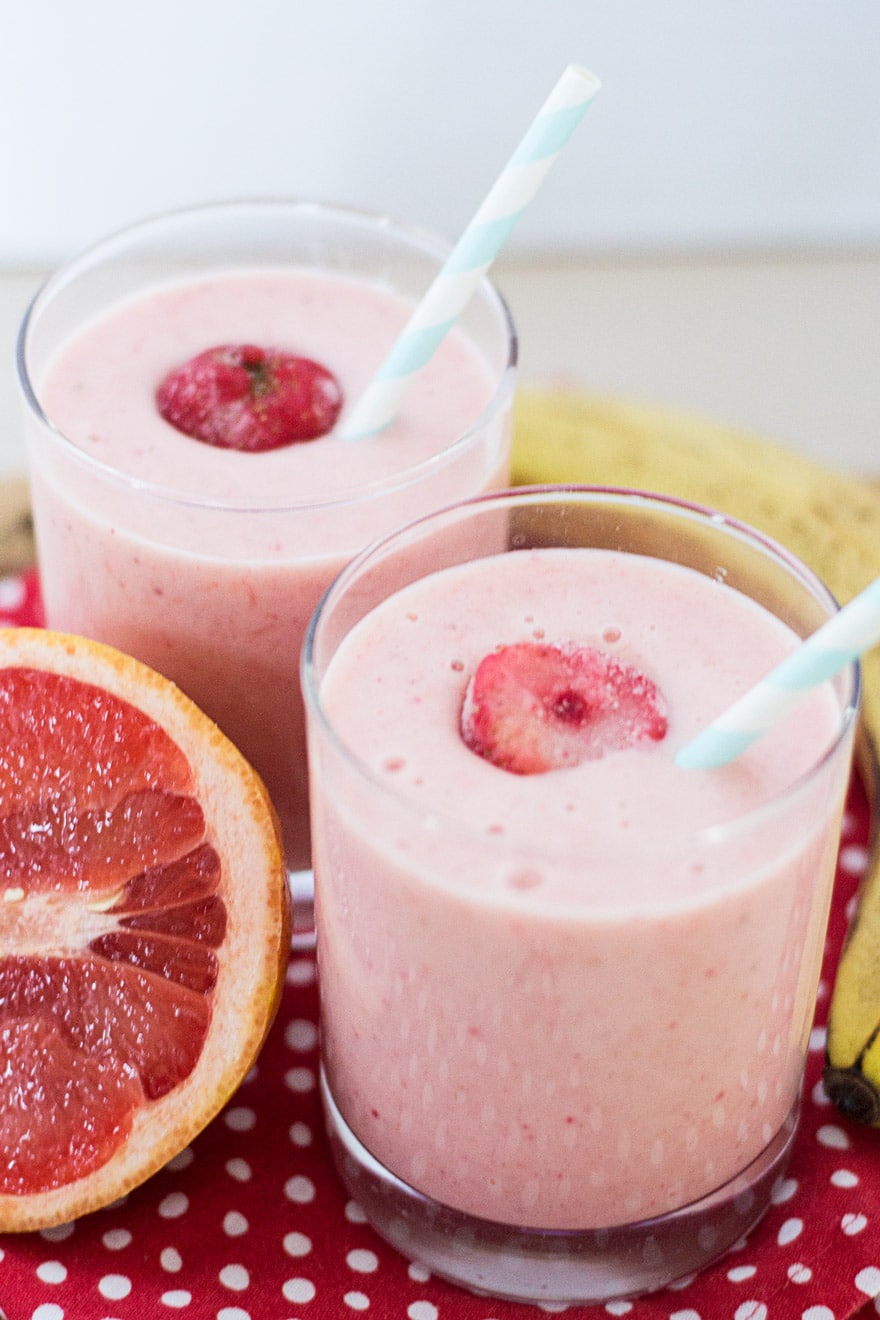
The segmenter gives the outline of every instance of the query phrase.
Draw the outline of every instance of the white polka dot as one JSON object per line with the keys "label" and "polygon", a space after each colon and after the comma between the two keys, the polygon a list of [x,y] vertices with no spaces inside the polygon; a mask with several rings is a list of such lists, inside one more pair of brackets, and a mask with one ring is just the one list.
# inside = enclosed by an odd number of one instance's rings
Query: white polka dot
{"label": "white polka dot", "polygon": [[425,1283],[431,1278],[431,1273],[426,1267],[416,1262],[411,1262],[408,1267],[408,1275],[410,1279],[416,1282]]}
{"label": "white polka dot", "polygon": [[314,1090],[316,1083],[315,1073],[312,1069],[305,1067],[297,1067],[287,1071],[284,1078],[286,1086],[296,1094],[306,1094]]}
{"label": "white polka dot", "polygon": [[823,1081],[819,1079],[812,1088],[811,1093],[811,1099],[813,1104],[818,1107],[829,1107],[832,1103],[825,1090]]}
{"label": "white polka dot", "polygon": [[688,1308],[689,1309],[677,1311],[671,1314],[669,1320],[701,1320],[700,1314],[692,1309]]}
{"label": "white polka dot", "polygon": [[40,1235],[44,1240],[52,1242],[58,1242],[63,1241],[70,1237],[74,1232],[75,1226],[74,1222],[69,1222],[39,1231]]}
{"label": "white polka dot", "polygon": [[189,1205],[188,1197],[184,1193],[176,1192],[168,1195],[159,1203],[158,1212],[161,1217],[168,1219],[177,1219],[187,1212]]}
{"label": "white polka dot", "polygon": [[428,1301],[420,1300],[411,1304],[408,1308],[406,1313],[410,1320],[437,1320],[438,1314],[438,1308]]}
{"label": "white polka dot", "polygon": [[243,1183],[249,1181],[252,1175],[251,1167],[246,1160],[239,1158],[232,1158],[226,1162],[225,1168],[228,1175],[237,1181]]}
{"label": "white polka dot", "polygon": [[24,604],[26,597],[26,586],[23,578],[16,575],[11,575],[0,579],[0,609],[11,612],[20,609]]}
{"label": "white polka dot", "polygon": [[755,1300],[749,1300],[738,1307],[734,1315],[734,1320],[767,1320],[768,1312],[766,1305]]}
{"label": "white polka dot", "polygon": [[755,1265],[744,1265],[732,1269],[728,1271],[727,1276],[728,1280],[735,1283],[741,1282],[751,1278],[757,1273]]}
{"label": "white polka dot", "polygon": [[848,845],[840,850],[839,857],[839,864],[842,870],[854,876],[862,875],[866,870],[869,858],[868,848],[858,845]]}
{"label": "white polka dot", "polygon": [[303,1175],[295,1175],[285,1182],[284,1192],[288,1200],[298,1204],[307,1204],[314,1200],[315,1194],[315,1187],[313,1182],[307,1177]]}
{"label": "white polka dot", "polygon": [[297,1052],[305,1052],[313,1050],[317,1046],[318,1036],[318,1030],[314,1023],[306,1019],[294,1019],[289,1022],[286,1028],[284,1038],[288,1047]]}
{"label": "white polka dot", "polygon": [[114,1251],[121,1250],[128,1246],[132,1240],[132,1235],[130,1231],[125,1229],[115,1229],[105,1232],[102,1238],[102,1242],[107,1249]]}
{"label": "white polka dot", "polygon": [[237,1211],[230,1211],[224,1216],[223,1223],[223,1229],[227,1236],[234,1237],[241,1236],[248,1232],[249,1226],[248,1221],[244,1215]]}
{"label": "white polka dot", "polygon": [[120,1300],[128,1296],[133,1288],[130,1279],[124,1275],[110,1274],[103,1277],[98,1284],[98,1290],[102,1296],[110,1300]]}
{"label": "white polka dot", "polygon": [[300,1258],[309,1254],[312,1249],[312,1241],[308,1236],[300,1232],[290,1232],[283,1238],[283,1245],[284,1249],[290,1257]]}
{"label": "white polka dot", "polygon": [[227,1110],[223,1116],[225,1125],[232,1131],[245,1132],[252,1130],[256,1124],[256,1115],[253,1109],[243,1106],[239,1106]]}
{"label": "white polka dot", "polygon": [[36,1272],[38,1278],[43,1282],[51,1284],[58,1284],[63,1282],[67,1277],[67,1269],[60,1261],[46,1261],[38,1266]]}
{"label": "white polka dot", "polygon": [[366,1215],[358,1203],[352,1200],[347,1203],[344,1211],[346,1219],[351,1223],[363,1224],[367,1222]]}
{"label": "white polka dot", "polygon": [[289,1136],[292,1143],[297,1146],[302,1148],[311,1145],[313,1138],[311,1129],[305,1122],[296,1122],[290,1126]]}
{"label": "white polka dot", "polygon": [[826,1148],[842,1150],[848,1149],[850,1145],[849,1137],[839,1126],[829,1124],[821,1126],[818,1130],[816,1135],[819,1143]]}
{"label": "white polka dot", "polygon": [[191,1166],[194,1161],[195,1157],[194,1153],[191,1147],[186,1147],[170,1160],[166,1163],[166,1169],[172,1172],[177,1172],[185,1169]]}
{"label": "white polka dot", "polygon": [[286,1300],[297,1303],[306,1303],[312,1301],[316,1294],[315,1285],[309,1280],[305,1278],[294,1278],[285,1281],[282,1287],[282,1293]]}
{"label": "white polka dot", "polygon": [[31,1320],[64,1320],[64,1313],[61,1307],[53,1303],[45,1303],[37,1306],[31,1316]]}
{"label": "white polka dot", "polygon": [[835,1320],[834,1312],[829,1308],[823,1305],[815,1305],[808,1308],[802,1312],[801,1320]]}
{"label": "white polka dot", "polygon": [[824,1051],[826,1043],[826,1029],[821,1026],[812,1028],[809,1039],[809,1051],[816,1052]]}
{"label": "white polka dot", "polygon": [[290,985],[305,985],[312,984],[316,978],[315,964],[312,960],[300,959],[290,962],[286,974],[286,982]]}
{"label": "white polka dot", "polygon": [[812,1279],[813,1275],[812,1269],[803,1263],[798,1262],[792,1264],[788,1267],[787,1274],[790,1281],[796,1284],[806,1284]]}
{"label": "white polka dot", "polygon": [[778,1246],[785,1246],[798,1238],[802,1232],[804,1227],[802,1219],[797,1218],[792,1218],[785,1221],[779,1230],[777,1237]]}
{"label": "white polka dot", "polygon": [[858,1185],[859,1181],[858,1175],[847,1169],[842,1168],[832,1173],[830,1177],[830,1182],[835,1186],[842,1188],[849,1189]]}
{"label": "white polka dot", "polygon": [[870,1297],[875,1297],[880,1291],[880,1268],[871,1265],[861,1270],[856,1276],[854,1281],[857,1288]]}
{"label": "white polka dot", "polygon": [[868,1221],[865,1215],[861,1213],[846,1213],[842,1218],[841,1223],[841,1227],[844,1233],[848,1236],[854,1236],[863,1231],[867,1225]]}
{"label": "white polka dot", "polygon": [[162,1294],[160,1299],[163,1304],[169,1307],[177,1309],[181,1309],[189,1305],[192,1299],[192,1295],[189,1291],[183,1290],[171,1290]]}
{"label": "white polka dot", "polygon": [[223,1267],[219,1273],[220,1282],[227,1288],[233,1291],[243,1291],[248,1288],[250,1282],[248,1270],[240,1264],[230,1264]]}
{"label": "white polka dot", "polygon": [[233,1307],[223,1307],[217,1313],[217,1320],[251,1320],[251,1314],[238,1306]]}
{"label": "white polka dot", "polygon": [[160,1263],[162,1267],[166,1272],[175,1273],[180,1271],[183,1263],[179,1252],[174,1247],[168,1247],[163,1249],[160,1255]]}
{"label": "white polka dot", "polygon": [[364,1293],[353,1291],[345,1294],[344,1299],[345,1303],[352,1309],[358,1311],[367,1310],[370,1304],[369,1299]]}
{"label": "white polka dot", "polygon": [[794,1196],[798,1189],[798,1184],[797,1180],[789,1178],[790,1179],[780,1179],[774,1184],[771,1193],[771,1201],[776,1205],[780,1205],[788,1201]]}
{"label": "white polka dot", "polygon": [[349,1252],[346,1257],[346,1261],[350,1269],[362,1273],[373,1273],[378,1267],[379,1261],[374,1252],[364,1249],[357,1249]]}

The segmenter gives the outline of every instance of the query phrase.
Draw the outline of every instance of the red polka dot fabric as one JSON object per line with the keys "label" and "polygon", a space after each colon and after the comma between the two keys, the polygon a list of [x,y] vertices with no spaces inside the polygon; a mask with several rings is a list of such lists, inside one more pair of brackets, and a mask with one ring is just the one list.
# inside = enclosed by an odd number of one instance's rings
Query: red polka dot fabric
{"label": "red polka dot fabric", "polygon": [[[7,1320],[143,1320],[180,1315],[191,1320],[342,1320],[360,1315],[377,1320],[516,1320],[548,1314],[640,1320],[845,1320],[880,1315],[880,1200],[880,1131],[847,1124],[827,1101],[821,1087],[825,1010],[848,915],[868,857],[868,807],[858,782],[850,793],[825,961],[808,1061],[802,1122],[788,1173],[775,1187],[772,1207],[752,1234],[707,1271],[652,1296],[598,1306],[520,1305],[481,1298],[436,1278],[379,1241],[336,1178],[323,1135],[318,1090],[317,972],[311,955],[292,953],[280,1014],[253,1071],[216,1121],[151,1180],[122,1201],[78,1221],[42,1233],[0,1236],[0,1309]],[[41,623],[38,585],[33,574],[0,579],[0,624]]]}

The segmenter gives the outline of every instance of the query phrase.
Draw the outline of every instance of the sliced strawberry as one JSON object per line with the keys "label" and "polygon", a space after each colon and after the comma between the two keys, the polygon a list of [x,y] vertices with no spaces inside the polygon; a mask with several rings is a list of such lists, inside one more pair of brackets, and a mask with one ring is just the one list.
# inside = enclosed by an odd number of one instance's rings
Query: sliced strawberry
{"label": "sliced strawberry", "polygon": [[503,647],[483,658],[467,687],[461,713],[461,736],[469,748],[497,766],[517,774],[532,774],[579,764],[648,739],[658,741],[666,735],[667,723],[665,699],[657,686],[637,669],[594,647],[526,642]]}
{"label": "sliced strawberry", "polygon": [[215,446],[253,452],[272,449],[325,435],[333,428],[343,403],[342,391],[332,374],[313,360],[248,344],[218,346],[204,351],[170,372],[156,391],[156,405],[163,418],[186,435]]}

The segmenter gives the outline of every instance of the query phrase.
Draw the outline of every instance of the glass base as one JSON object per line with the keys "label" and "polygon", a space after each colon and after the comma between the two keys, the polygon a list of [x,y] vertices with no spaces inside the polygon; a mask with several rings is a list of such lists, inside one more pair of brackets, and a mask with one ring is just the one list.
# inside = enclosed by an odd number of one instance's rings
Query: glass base
{"label": "glass base", "polygon": [[477,1218],[437,1203],[403,1182],[372,1157],[344,1121],[334,1101],[322,1069],[321,1090],[332,1154],[343,1183],[377,1233],[405,1256],[447,1280],[500,1299],[550,1303],[599,1303],[654,1291],[694,1273],[724,1253],[757,1223],[770,1203],[772,1189],[787,1165],[799,1115],[799,1102],[764,1151],[741,1174],[706,1197],[661,1217],[599,1230],[547,1230],[515,1227]]}
{"label": "glass base", "polygon": [[293,949],[313,949],[315,945],[314,904],[314,873],[311,869],[288,872],[288,882],[293,905],[293,922],[291,945]]}

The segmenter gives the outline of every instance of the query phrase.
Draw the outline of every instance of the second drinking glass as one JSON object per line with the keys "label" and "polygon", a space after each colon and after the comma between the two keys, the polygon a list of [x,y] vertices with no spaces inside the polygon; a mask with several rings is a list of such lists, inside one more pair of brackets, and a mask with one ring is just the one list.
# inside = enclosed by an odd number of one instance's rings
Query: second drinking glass
{"label": "second drinking glass", "polygon": [[166,373],[214,346],[245,345],[289,351],[317,361],[334,375],[344,397],[341,426],[448,253],[443,243],[374,215],[307,202],[252,202],[210,206],[156,218],[110,238],[60,270],[39,293],[22,326],[19,348],[41,584],[49,626],[107,641],[172,678],[221,726],[262,775],[280,817],[301,926],[311,924],[306,761],[297,668],[305,626],[323,591],[345,562],[369,541],[422,512],[507,483],[516,340],[509,311],[485,279],[461,320],[417,378],[394,423],[375,437],[347,441],[335,433],[261,453],[220,448],[179,433],[157,410],[155,393]]}

